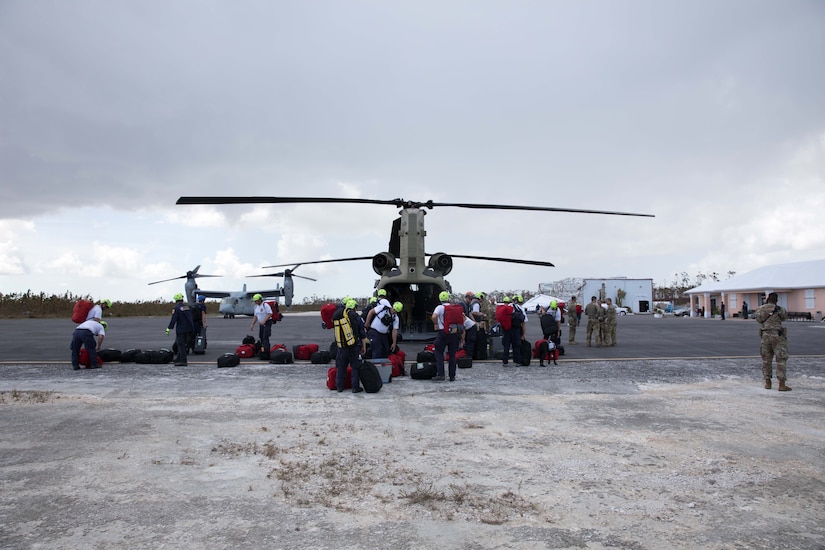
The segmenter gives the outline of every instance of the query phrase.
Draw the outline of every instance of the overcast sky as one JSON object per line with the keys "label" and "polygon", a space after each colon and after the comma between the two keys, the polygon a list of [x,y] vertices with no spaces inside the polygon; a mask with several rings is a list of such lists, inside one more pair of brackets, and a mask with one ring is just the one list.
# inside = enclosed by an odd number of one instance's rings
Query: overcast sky
{"label": "overcast sky", "polygon": [[[116,300],[170,298],[182,284],[147,285],[201,265],[201,272],[225,277],[198,281],[203,289],[271,288],[279,279],[251,279],[265,265],[374,254],[386,250],[395,209],[390,206],[320,207],[316,205],[218,208],[174,205],[180,195],[333,196],[589,208],[655,214],[655,219],[528,212],[518,213],[439,208],[427,214],[427,251],[552,261],[555,269],[457,259],[449,279],[455,291],[527,289],[567,277],[641,277],[665,284],[682,272],[745,272],[767,264],[825,258],[825,1],[777,1],[387,1],[0,0],[0,292],[83,293]],[[319,281],[296,281],[296,296],[368,296],[376,278],[368,262],[302,266],[298,272]]]}

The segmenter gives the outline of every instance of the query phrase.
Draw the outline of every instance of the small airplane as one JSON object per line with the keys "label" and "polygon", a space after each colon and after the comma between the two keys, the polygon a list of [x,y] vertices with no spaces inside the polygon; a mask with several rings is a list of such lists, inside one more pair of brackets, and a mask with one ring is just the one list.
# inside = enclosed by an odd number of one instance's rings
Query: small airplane
{"label": "small airplane", "polygon": [[315,279],[299,276],[292,273],[297,266],[292,269],[276,274],[270,274],[266,276],[284,276],[284,286],[277,285],[275,289],[257,290],[248,291],[245,283],[241,291],[227,291],[205,290],[198,288],[196,279],[202,277],[221,277],[217,275],[209,275],[199,274],[200,264],[184,275],[163,280],[149,283],[151,285],[181,279],[186,279],[184,287],[184,295],[189,306],[196,304],[197,294],[210,298],[222,298],[218,311],[223,314],[225,318],[232,318],[236,315],[253,315],[255,305],[251,298],[256,294],[261,294],[265,300],[284,298],[284,303],[287,307],[291,307],[294,291],[294,285],[292,277],[299,277],[314,281]]}
{"label": "small airplane", "polygon": [[[449,282],[444,278],[453,270],[453,258],[502,262],[547,267],[554,267],[551,262],[506,258],[462,255],[439,252],[430,254],[425,251],[424,240],[426,233],[424,228],[425,208],[429,210],[437,206],[462,208],[575,213],[652,217],[648,214],[533,206],[521,206],[463,203],[416,202],[402,199],[382,200],[351,198],[247,196],[243,197],[208,196],[204,197],[179,197],[178,205],[207,204],[212,205],[235,204],[284,204],[307,203],[360,204],[377,204],[394,206],[400,210],[399,217],[393,221],[388,250],[374,255],[327,260],[305,261],[296,265],[306,265],[348,261],[371,260],[373,270],[380,278],[376,285],[376,290],[385,289],[391,302],[401,300],[405,310],[413,312],[403,323],[400,331],[404,340],[431,340],[435,335],[430,315],[439,302],[439,293],[444,290],[452,292]],[[271,268],[283,267],[292,263],[264,267]]]}

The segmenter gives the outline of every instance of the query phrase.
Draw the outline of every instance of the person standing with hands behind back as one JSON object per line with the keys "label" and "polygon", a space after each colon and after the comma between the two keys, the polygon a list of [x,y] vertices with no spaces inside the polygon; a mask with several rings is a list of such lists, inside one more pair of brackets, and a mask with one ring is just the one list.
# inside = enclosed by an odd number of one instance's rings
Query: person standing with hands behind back
{"label": "person standing with hands behind back", "polygon": [[777,305],[778,295],[772,292],[768,296],[766,303],[757,309],[755,317],[760,326],[760,337],[761,341],[760,352],[762,359],[762,371],[765,382],[764,389],[771,389],[772,369],[772,359],[776,358],[776,376],[779,382],[779,391],[792,391],[786,384],[786,365],[789,354],[786,329],[782,327],[782,322],[787,320],[787,310]]}
{"label": "person standing with hands behind back", "polygon": [[261,294],[256,294],[252,297],[255,304],[253,319],[250,327],[250,331],[254,330],[255,323],[259,323],[259,341],[262,348],[258,352],[264,351],[267,354],[270,350],[270,339],[273,320],[272,319],[273,311],[270,305],[264,302]]}

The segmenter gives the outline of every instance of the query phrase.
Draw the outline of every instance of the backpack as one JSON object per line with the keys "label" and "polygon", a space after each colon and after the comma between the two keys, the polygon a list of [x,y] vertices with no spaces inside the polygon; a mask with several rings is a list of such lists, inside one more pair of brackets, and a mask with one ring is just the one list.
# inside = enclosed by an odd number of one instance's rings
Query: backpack
{"label": "backpack", "polygon": [[557,322],[553,313],[547,313],[541,316],[540,321],[542,331],[544,335],[553,335],[559,330],[559,326]]}
{"label": "backpack", "polygon": [[272,313],[271,319],[273,324],[278,322],[282,320],[283,316],[280,312],[278,301],[268,301],[264,303],[266,303],[271,307]]}
{"label": "backpack", "polygon": [[501,324],[501,329],[505,331],[512,329],[512,320],[514,309],[511,305],[504,304],[500,304],[496,306],[496,312],[495,317],[497,322]]}
{"label": "backpack", "polygon": [[356,338],[350,318],[351,309],[342,309],[339,316],[339,311],[336,311],[332,321],[334,329],[335,342],[339,348],[343,348],[352,346],[356,344]]}
{"label": "backpack", "polygon": [[444,327],[443,329],[445,333],[451,334],[462,333],[464,330],[464,307],[460,304],[446,304],[444,307],[443,323]]}
{"label": "backpack", "polygon": [[333,329],[334,315],[338,308],[335,304],[331,303],[327,303],[321,307],[320,313],[322,320],[322,327],[325,329]]}
{"label": "backpack", "polygon": [[390,310],[390,309],[385,306],[381,314],[376,313],[376,314],[384,326],[390,327],[394,324],[394,319],[393,315]]}
{"label": "backpack", "polygon": [[519,307],[513,307],[513,311],[511,319],[511,328],[518,328],[522,326],[525,320],[525,316],[523,310]]}
{"label": "backpack", "polygon": [[88,314],[94,305],[91,301],[83,299],[78,300],[74,306],[71,319],[75,323],[80,324],[86,321]]}

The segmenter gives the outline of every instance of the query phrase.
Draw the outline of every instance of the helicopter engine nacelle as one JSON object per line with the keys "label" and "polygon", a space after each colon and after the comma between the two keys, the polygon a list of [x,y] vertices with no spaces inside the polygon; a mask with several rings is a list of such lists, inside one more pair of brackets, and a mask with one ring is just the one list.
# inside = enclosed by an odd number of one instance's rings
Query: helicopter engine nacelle
{"label": "helicopter engine nacelle", "polygon": [[451,272],[453,265],[452,257],[445,253],[439,253],[441,252],[431,255],[428,264],[429,267],[444,277]]}
{"label": "helicopter engine nacelle", "polygon": [[372,267],[375,273],[383,276],[388,271],[396,267],[396,259],[390,252],[382,252],[374,256],[372,260]]}

